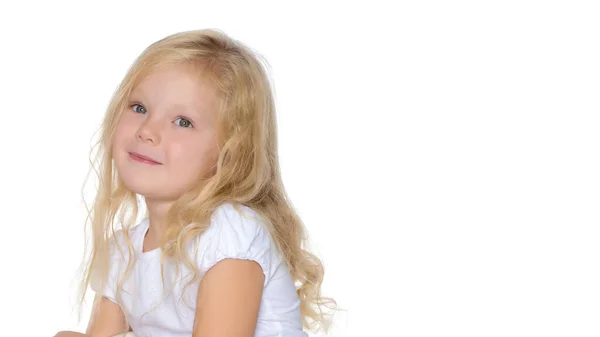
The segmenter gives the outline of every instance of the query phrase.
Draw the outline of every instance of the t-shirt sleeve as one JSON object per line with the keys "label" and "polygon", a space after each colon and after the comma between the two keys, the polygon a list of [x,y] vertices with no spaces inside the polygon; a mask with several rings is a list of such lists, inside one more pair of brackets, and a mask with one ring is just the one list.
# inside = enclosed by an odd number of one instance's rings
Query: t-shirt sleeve
{"label": "t-shirt sleeve", "polygon": [[[109,268],[106,282],[102,288],[102,278],[96,270],[91,275],[90,287],[96,294],[100,294],[105,297],[114,302],[117,303],[116,296],[116,291],[118,276],[118,271],[121,265],[122,256],[116,248],[115,238],[111,238],[109,242]],[[122,237],[122,233],[119,231],[114,235],[118,238]]]}
{"label": "t-shirt sleeve", "polygon": [[265,283],[269,277],[271,271],[273,242],[262,218],[250,208],[243,206],[236,208],[231,204],[224,204],[217,208],[213,214],[209,228],[200,236],[200,241],[198,252],[198,261],[200,272],[204,274],[219,262],[225,259],[238,259],[254,261],[260,265],[265,275]]}

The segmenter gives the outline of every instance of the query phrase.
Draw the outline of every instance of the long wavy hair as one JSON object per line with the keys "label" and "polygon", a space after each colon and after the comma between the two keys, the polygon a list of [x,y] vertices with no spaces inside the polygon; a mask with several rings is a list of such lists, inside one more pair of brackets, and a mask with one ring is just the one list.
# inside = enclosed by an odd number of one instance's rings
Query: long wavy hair
{"label": "long wavy hair", "polygon": [[[91,207],[87,205],[86,234],[87,239],[79,295],[79,305],[83,304],[89,284],[96,278],[102,281],[102,289],[108,280],[110,241],[121,228],[128,246],[128,255],[134,254],[128,230],[135,225],[138,214],[138,196],[126,187],[120,179],[112,159],[112,145],[115,128],[123,111],[127,108],[127,100],[133,88],[146,76],[158,67],[167,64],[190,64],[202,68],[202,75],[216,89],[219,100],[217,142],[220,155],[209,175],[199,180],[197,186],[188,191],[174,203],[167,216],[167,228],[161,243],[164,258],[172,258],[193,271],[195,281],[201,277],[196,264],[186,252],[187,244],[206,230],[209,225],[211,215],[218,206],[226,202],[248,206],[262,216],[275,243],[282,253],[296,285],[304,328],[315,331],[329,331],[333,311],[338,307],[334,300],[321,295],[324,270],[322,261],[309,251],[307,234],[303,223],[294,209],[285,191],[280,171],[278,155],[276,113],[270,78],[266,70],[268,63],[256,52],[218,30],[205,29],[175,33],[152,44],[135,60],[110,101],[102,124],[100,137],[91,154],[91,166],[98,178],[97,194]],[[123,276],[117,287],[122,286]],[[132,264],[130,258],[128,271]]]}

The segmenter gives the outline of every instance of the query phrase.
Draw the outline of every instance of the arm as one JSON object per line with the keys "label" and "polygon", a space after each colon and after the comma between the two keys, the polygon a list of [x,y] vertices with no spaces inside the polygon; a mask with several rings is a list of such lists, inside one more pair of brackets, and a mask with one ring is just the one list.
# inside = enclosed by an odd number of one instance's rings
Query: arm
{"label": "arm", "polygon": [[95,299],[92,314],[85,334],[71,331],[62,331],[57,333],[54,337],[109,337],[130,331],[126,325],[125,318],[122,311],[118,305],[111,301],[103,297],[99,299]]}
{"label": "arm", "polygon": [[226,259],[217,263],[205,274],[200,283],[199,288],[193,333],[193,337],[252,337],[255,332],[260,305],[264,280],[264,274],[259,264],[253,261],[236,259]]}
{"label": "arm", "polygon": [[104,297],[101,297],[94,302],[94,308],[86,332],[85,336],[99,337],[112,336],[129,331],[129,329],[126,323],[124,315],[119,305]]}

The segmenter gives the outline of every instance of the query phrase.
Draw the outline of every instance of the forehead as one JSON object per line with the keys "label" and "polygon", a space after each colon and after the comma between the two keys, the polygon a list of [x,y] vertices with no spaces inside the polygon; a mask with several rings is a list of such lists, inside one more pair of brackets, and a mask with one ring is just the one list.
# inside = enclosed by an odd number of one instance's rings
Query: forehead
{"label": "forehead", "polygon": [[149,74],[141,79],[133,88],[130,95],[130,99],[135,100],[139,100],[152,109],[181,109],[192,110],[201,114],[205,114],[214,111],[217,105],[217,97],[214,88],[204,77],[200,68],[185,64],[168,64],[152,70]]}

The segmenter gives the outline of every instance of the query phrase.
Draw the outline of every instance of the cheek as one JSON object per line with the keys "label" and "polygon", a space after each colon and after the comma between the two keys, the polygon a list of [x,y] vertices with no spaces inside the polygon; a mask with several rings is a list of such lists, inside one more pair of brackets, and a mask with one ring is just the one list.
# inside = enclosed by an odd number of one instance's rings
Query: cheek
{"label": "cheek", "polygon": [[213,165],[216,160],[215,154],[215,150],[206,146],[203,140],[196,140],[195,142],[175,143],[171,146],[169,151],[172,162],[177,164],[177,170],[189,177],[194,176],[207,170]]}
{"label": "cheek", "polygon": [[114,136],[115,144],[121,144],[126,141],[130,139],[134,136],[136,132],[136,128],[134,123],[128,118],[122,118],[116,126]]}

